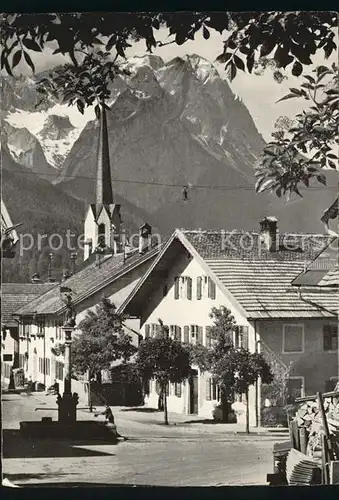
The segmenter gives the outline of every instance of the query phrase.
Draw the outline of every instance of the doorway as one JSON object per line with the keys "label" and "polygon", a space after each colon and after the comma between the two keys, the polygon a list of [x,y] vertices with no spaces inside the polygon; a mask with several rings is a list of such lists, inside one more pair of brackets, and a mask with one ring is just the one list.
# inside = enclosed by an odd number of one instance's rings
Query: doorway
{"label": "doorway", "polygon": [[198,407],[199,409],[198,400],[198,374],[197,370],[191,370],[191,373],[189,379],[189,414],[198,414]]}

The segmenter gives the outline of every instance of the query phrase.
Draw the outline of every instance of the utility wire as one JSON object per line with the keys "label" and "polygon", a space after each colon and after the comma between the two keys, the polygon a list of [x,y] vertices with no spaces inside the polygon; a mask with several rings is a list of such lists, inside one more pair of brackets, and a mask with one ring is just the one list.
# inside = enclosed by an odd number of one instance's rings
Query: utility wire
{"label": "utility wire", "polygon": [[[113,182],[118,183],[127,183],[145,185],[149,186],[172,187],[178,187],[183,188],[185,184],[167,183],[152,181],[147,181],[124,179],[112,179]],[[244,190],[253,191],[254,186],[248,186],[244,185],[234,186],[219,185],[217,186],[207,185],[189,184],[189,189],[198,189],[227,190]],[[62,180],[66,178],[73,179],[79,179],[98,180],[98,177],[86,176],[79,176],[67,175],[61,176],[57,174],[43,173],[45,174],[39,174],[43,177],[48,176],[59,178]],[[338,187],[334,186],[334,187],[311,186],[306,189],[311,190],[334,190],[338,191]],[[14,170],[8,169],[9,172],[18,173],[26,175],[30,175],[39,176],[36,172],[24,172],[20,170]]]}

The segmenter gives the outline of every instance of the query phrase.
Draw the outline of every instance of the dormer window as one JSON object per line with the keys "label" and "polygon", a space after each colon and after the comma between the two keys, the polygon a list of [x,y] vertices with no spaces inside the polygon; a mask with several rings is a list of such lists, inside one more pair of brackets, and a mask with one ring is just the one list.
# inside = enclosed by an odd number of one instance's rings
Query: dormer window
{"label": "dormer window", "polygon": [[197,296],[197,300],[201,300],[203,298],[208,298],[214,300],[216,297],[216,288],[215,284],[211,279],[211,278],[205,275],[197,277],[197,290],[196,294]]}
{"label": "dormer window", "polygon": [[182,299],[186,299],[191,300],[192,298],[192,280],[190,277],[186,276],[179,276],[181,277],[176,277],[174,283],[174,298],[177,299],[181,298]]}

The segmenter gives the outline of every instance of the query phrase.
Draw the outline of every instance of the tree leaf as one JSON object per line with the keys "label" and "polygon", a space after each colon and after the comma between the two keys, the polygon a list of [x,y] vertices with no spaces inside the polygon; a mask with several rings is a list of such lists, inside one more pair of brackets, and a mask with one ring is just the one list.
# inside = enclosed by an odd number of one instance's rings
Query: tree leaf
{"label": "tree leaf", "polygon": [[303,70],[303,68],[302,64],[298,61],[296,61],[293,65],[292,70],[292,74],[297,77],[300,76]]}
{"label": "tree leaf", "polygon": [[230,53],[221,53],[216,59],[216,61],[222,63],[226,63],[232,56],[232,54]]}
{"label": "tree leaf", "polygon": [[22,53],[21,49],[14,54],[12,62],[12,68],[16,67],[19,63],[21,59]]}
{"label": "tree leaf", "polygon": [[326,180],[327,182],[325,174],[320,174],[316,176],[317,180],[324,185],[326,185]]}
{"label": "tree leaf", "polygon": [[234,60],[235,64],[239,70],[245,71],[245,67],[244,63],[241,58],[236,55],[234,55]]}
{"label": "tree leaf", "polygon": [[35,67],[31,58],[27,52],[24,52],[24,57],[27,63],[30,67],[31,68],[33,73],[35,72]]}
{"label": "tree leaf", "polygon": [[208,29],[207,29],[205,25],[203,27],[203,36],[205,40],[206,38],[206,40],[210,38],[210,33]]}
{"label": "tree leaf", "polygon": [[291,94],[288,94],[277,101],[276,101],[277,103],[288,99],[299,97],[299,96],[294,93],[289,93]]}
{"label": "tree leaf", "polygon": [[234,81],[233,80],[235,77],[237,73],[237,69],[235,64],[231,60],[230,67],[230,81]]}
{"label": "tree leaf", "polygon": [[247,57],[247,61],[246,61],[248,72],[251,73],[254,65],[254,51],[252,51]]}
{"label": "tree leaf", "polygon": [[42,52],[42,50],[38,44],[34,40],[25,38],[25,39],[22,40],[23,45],[28,49],[31,50],[38,52]]}

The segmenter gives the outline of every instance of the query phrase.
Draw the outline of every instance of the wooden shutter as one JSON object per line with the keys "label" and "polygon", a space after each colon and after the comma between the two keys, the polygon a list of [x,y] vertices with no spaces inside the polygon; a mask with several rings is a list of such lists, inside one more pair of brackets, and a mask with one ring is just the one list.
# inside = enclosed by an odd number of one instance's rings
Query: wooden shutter
{"label": "wooden shutter", "polygon": [[211,348],[211,328],[210,326],[206,326],[205,331],[206,338],[205,343],[205,345],[207,348]]}
{"label": "wooden shutter", "polygon": [[198,344],[202,345],[203,343],[203,328],[202,326],[198,326],[197,345]]}
{"label": "wooden shutter", "polygon": [[205,398],[207,401],[211,401],[211,380],[212,379],[208,378],[206,380],[206,394]]}
{"label": "wooden shutter", "polygon": [[176,277],[174,281],[174,297],[175,299],[179,299],[179,277]]}
{"label": "wooden shutter", "polygon": [[213,282],[210,277],[208,280],[208,297],[214,300],[216,297],[216,287],[214,282]]}
{"label": "wooden shutter", "polygon": [[332,330],[330,325],[323,325],[323,349],[326,351],[328,351],[332,349]]}
{"label": "wooden shutter", "polygon": [[175,340],[181,341],[181,330],[180,326],[175,325],[175,332],[174,336]]}
{"label": "wooden shutter", "polygon": [[241,326],[240,329],[240,339],[241,345],[244,349],[248,349],[248,326]]}
{"label": "wooden shutter", "polygon": [[186,280],[187,292],[187,299],[190,300],[192,299],[192,279],[189,277],[188,276]]}
{"label": "wooden shutter", "polygon": [[185,343],[189,343],[189,327],[190,326],[186,325],[184,327],[184,341]]}
{"label": "wooden shutter", "polygon": [[150,326],[151,325],[147,324],[145,326],[145,338],[149,338],[150,336]]}
{"label": "wooden shutter", "polygon": [[202,296],[202,278],[200,275],[197,279],[197,300],[201,300]]}

